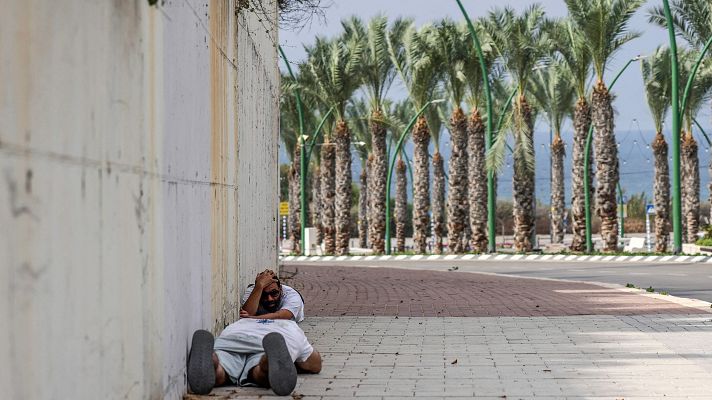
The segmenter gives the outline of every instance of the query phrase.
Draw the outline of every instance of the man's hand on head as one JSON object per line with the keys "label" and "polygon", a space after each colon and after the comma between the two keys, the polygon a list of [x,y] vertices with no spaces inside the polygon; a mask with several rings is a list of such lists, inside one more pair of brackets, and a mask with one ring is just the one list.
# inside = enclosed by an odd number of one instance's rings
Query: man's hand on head
{"label": "man's hand on head", "polygon": [[259,289],[260,291],[272,283],[276,281],[275,277],[276,277],[274,272],[268,269],[258,274],[255,280],[255,289]]}
{"label": "man's hand on head", "polygon": [[239,313],[240,318],[250,318],[253,316],[247,312],[243,309],[240,309],[240,315]]}

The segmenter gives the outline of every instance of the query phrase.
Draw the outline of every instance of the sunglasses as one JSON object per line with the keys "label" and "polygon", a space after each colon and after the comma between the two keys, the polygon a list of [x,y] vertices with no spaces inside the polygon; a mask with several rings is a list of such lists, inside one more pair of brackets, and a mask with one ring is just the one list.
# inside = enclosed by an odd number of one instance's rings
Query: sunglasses
{"label": "sunglasses", "polygon": [[269,292],[263,292],[261,296],[262,298],[266,298],[269,296],[270,296],[274,298],[278,297],[280,295],[280,291],[277,289],[275,289]]}

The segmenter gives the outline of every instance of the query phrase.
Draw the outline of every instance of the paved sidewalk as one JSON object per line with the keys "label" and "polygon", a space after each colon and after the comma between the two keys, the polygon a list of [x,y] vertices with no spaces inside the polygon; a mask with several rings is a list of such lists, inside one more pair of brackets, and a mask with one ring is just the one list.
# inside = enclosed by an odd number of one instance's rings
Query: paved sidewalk
{"label": "paved sidewalk", "polygon": [[[706,310],[684,306],[661,296],[650,296],[596,285],[457,272],[413,271],[399,269],[287,265],[281,271],[286,281],[300,290],[306,299],[307,319],[301,326],[324,358],[324,369],[320,375],[301,375],[293,397],[309,399],[487,398],[528,399],[579,398],[584,399],[687,398],[712,399],[712,315]],[[230,387],[213,391],[220,398],[252,399],[271,397],[273,392],[262,389]]]}

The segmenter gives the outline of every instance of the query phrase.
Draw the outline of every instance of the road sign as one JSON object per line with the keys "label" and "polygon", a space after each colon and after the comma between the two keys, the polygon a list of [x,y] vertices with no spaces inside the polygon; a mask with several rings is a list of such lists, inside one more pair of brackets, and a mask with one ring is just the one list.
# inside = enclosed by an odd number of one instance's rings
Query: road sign
{"label": "road sign", "polygon": [[651,215],[657,214],[656,213],[655,208],[653,204],[647,204],[646,207],[646,214]]}
{"label": "road sign", "polygon": [[287,202],[280,202],[279,205],[279,215],[288,215],[289,213],[289,203]]}
{"label": "road sign", "polygon": [[[627,204],[623,204],[622,208],[623,218],[627,218],[628,216],[628,206]],[[619,203],[617,206],[617,215],[620,219],[621,211],[621,206]]]}

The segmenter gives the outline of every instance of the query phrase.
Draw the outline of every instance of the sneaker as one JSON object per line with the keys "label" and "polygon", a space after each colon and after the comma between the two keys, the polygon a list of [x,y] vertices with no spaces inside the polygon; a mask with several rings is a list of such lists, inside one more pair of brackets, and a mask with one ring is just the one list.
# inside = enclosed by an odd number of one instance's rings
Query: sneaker
{"label": "sneaker", "polygon": [[284,337],[280,333],[273,332],[266,335],[263,339],[263,346],[267,357],[268,367],[268,379],[271,387],[275,394],[282,396],[290,394],[295,388],[297,380],[297,373],[295,365],[290,356]]}
{"label": "sneaker", "polygon": [[215,371],[212,357],[214,344],[214,336],[209,332],[205,330],[197,330],[193,335],[191,348],[188,359],[187,376],[188,384],[191,391],[195,394],[201,395],[210,393],[215,384]]}

